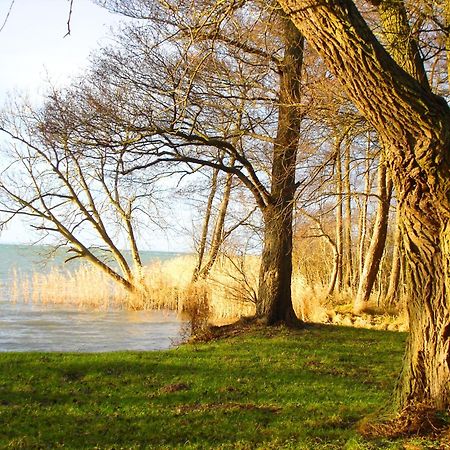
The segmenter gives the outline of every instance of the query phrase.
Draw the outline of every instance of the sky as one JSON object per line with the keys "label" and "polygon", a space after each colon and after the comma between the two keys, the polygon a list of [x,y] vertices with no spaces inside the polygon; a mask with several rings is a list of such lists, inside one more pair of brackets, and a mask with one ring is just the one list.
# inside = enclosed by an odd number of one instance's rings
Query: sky
{"label": "sky", "polygon": [[[74,0],[70,24],[71,34],[67,36],[67,24],[70,8],[70,0],[0,0],[0,28],[4,25],[0,33],[0,106],[4,104],[8,97],[16,92],[25,93],[35,102],[42,98],[49,81],[55,86],[63,86],[69,83],[71,79],[81,73],[88,63],[90,53],[98,47],[112,42],[111,29],[126,18],[110,12],[88,0]],[[187,241],[177,241],[176,236],[153,235],[153,239],[148,239],[144,247],[154,250],[185,251],[188,246]],[[19,221],[0,233],[0,243],[28,243],[32,239],[29,228]],[[4,23],[11,7],[10,15]]]}
{"label": "sky", "polygon": [[[0,74],[0,99],[13,90],[28,91],[33,95],[40,92],[48,79],[58,84],[64,82],[81,71],[86,66],[89,54],[102,43],[107,43],[111,27],[117,25],[123,18],[104,9],[87,0],[74,0],[70,24],[71,34],[65,37],[70,8],[70,0],[15,0],[8,19],[0,35],[0,59],[2,63]],[[0,24],[3,24],[13,0],[0,0]]]}

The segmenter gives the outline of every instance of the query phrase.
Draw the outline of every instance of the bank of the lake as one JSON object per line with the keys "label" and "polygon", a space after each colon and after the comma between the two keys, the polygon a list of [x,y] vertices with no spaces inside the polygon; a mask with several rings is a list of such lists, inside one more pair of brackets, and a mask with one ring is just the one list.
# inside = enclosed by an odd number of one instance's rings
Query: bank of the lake
{"label": "bank of the lake", "polygon": [[[167,349],[178,343],[184,326],[176,312],[164,311],[128,311],[124,309],[99,309],[81,308],[69,303],[53,304],[42,297],[41,302],[36,302],[30,289],[18,290],[15,285],[17,281],[14,274],[20,274],[21,279],[32,278],[34,274],[58,270],[68,277],[83,263],[78,260],[65,264],[67,253],[61,248],[54,252],[52,247],[40,245],[26,245],[0,244],[0,352],[21,351],[95,352],[127,350],[152,350]],[[141,255],[144,264],[176,258],[181,253],[144,251]]]}
{"label": "bank of the lake", "polygon": [[26,353],[0,353],[0,448],[69,448],[73,449],[150,448],[225,448],[362,449],[403,448],[404,442],[436,445],[430,441],[411,438],[398,441],[363,439],[355,430],[357,422],[363,417],[388,404],[402,358],[405,336],[401,333],[329,326],[320,326],[309,329],[292,331],[282,328],[255,331],[248,334],[204,344],[191,344],[167,351],[88,354]]}

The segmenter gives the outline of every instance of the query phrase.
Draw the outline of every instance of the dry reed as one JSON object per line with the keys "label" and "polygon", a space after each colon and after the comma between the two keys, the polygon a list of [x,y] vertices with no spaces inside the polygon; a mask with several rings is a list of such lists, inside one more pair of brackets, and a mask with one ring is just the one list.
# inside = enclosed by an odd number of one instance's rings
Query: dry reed
{"label": "dry reed", "polygon": [[[84,265],[73,271],[53,268],[49,273],[35,273],[28,275],[13,270],[9,295],[12,300],[34,301],[38,303],[69,304],[75,306],[99,309],[118,308],[134,310],[152,310],[165,309],[177,311],[186,315],[190,321],[193,317],[199,324],[205,317],[208,321],[216,323],[226,323],[255,313],[255,308],[260,260],[257,256],[235,257],[220,257],[207,279],[201,279],[192,286],[191,279],[196,261],[195,256],[184,256],[165,261],[156,261],[142,269],[142,280],[136,292],[130,293],[105,274],[92,266]],[[338,316],[329,310],[334,308],[326,296],[326,288],[320,284],[311,287],[298,271],[294,270],[292,285],[293,304],[298,317],[305,321],[314,322],[333,321]]]}
{"label": "dry reed", "polygon": [[[220,322],[254,314],[260,261],[257,256],[237,257],[220,257],[207,279],[198,280],[194,289],[191,285],[191,277],[196,262],[194,256],[184,256],[165,261],[157,261],[143,268],[142,275],[142,282],[137,292],[133,293],[128,292],[104,273],[92,266],[84,265],[72,271],[53,268],[47,273],[24,274],[13,270],[9,293],[12,300],[31,301],[44,304],[67,304],[98,309],[117,308],[140,310],[168,309],[183,312],[192,308],[193,291],[201,299],[208,298],[210,318]],[[293,285],[294,308],[303,320],[320,320],[325,310],[314,293],[301,276],[294,274]]]}
{"label": "dry reed", "polygon": [[45,304],[67,304],[85,307],[102,309],[121,306],[126,298],[126,292],[119,284],[112,282],[106,274],[89,266],[83,265],[73,271],[52,268],[48,273],[35,272],[30,275],[16,270],[12,272],[12,280],[10,291],[10,298],[14,301],[21,301]]}

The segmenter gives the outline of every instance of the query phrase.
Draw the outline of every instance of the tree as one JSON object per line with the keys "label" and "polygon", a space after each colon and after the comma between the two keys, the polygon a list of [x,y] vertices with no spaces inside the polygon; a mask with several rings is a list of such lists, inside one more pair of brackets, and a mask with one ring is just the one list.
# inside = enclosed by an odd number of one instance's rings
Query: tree
{"label": "tree", "polygon": [[[213,169],[211,180],[211,189],[208,196],[203,224],[201,232],[201,236],[197,251],[197,263],[194,269],[192,278],[192,282],[196,282],[199,278],[207,278],[219,255],[220,249],[227,237],[248,218],[248,216],[242,221],[240,221],[229,230],[225,231],[225,223],[229,205],[231,198],[231,193],[233,185],[233,173],[226,173],[222,196],[215,220],[213,224],[207,255],[209,227],[213,212],[213,203],[218,187],[218,179],[221,171],[218,169]],[[234,161],[230,160],[230,165],[234,166]],[[253,211],[248,214],[251,215]]]}
{"label": "tree", "polygon": [[[128,151],[136,160],[125,168],[126,173],[166,164],[179,164],[213,168],[228,173],[249,189],[262,213],[265,228],[258,296],[257,318],[269,324],[278,322],[297,323],[290,292],[292,265],[292,214],[296,187],[295,170],[301,119],[300,98],[300,80],[303,58],[303,37],[279,9],[257,2],[233,2],[229,4],[204,2],[195,3],[195,14],[191,14],[192,2],[174,1],[148,4],[138,1],[128,5],[123,2],[113,2],[113,7],[128,14],[147,18],[147,26],[127,30],[122,51],[112,51],[98,63],[97,75],[110,90],[119,89],[124,83],[131,87],[133,94],[120,108],[126,113],[115,111],[106,120],[134,133]],[[259,20],[245,18],[252,12],[258,12]],[[96,111],[104,115],[105,107]]]}
{"label": "tree", "polygon": [[450,200],[450,110],[446,101],[432,92],[428,84],[400,65],[400,61],[381,44],[351,0],[328,1],[306,0],[278,0],[286,13],[322,57],[329,68],[341,82],[349,95],[361,112],[379,133],[392,173],[399,204],[399,218],[406,263],[407,305],[410,323],[410,335],[398,390],[398,407],[410,409],[422,404],[441,410],[450,408],[450,310],[447,296],[450,288],[450,227],[449,222]]}
{"label": "tree", "polygon": [[[3,226],[17,216],[30,219],[34,228],[42,233],[56,237],[58,245],[66,247],[68,256],[66,261],[81,258],[103,271],[127,290],[134,293],[142,291],[142,263],[137,242],[137,230],[142,217],[147,223],[159,221],[151,213],[151,206],[156,197],[155,192],[156,184],[136,184],[131,178],[120,176],[120,168],[124,162],[124,151],[107,156],[98,148],[93,147],[87,153],[78,134],[80,130],[74,112],[75,104],[71,98],[71,111],[67,111],[67,98],[55,90],[43,110],[34,110],[26,105],[14,105],[14,113],[4,114],[0,119],[0,129],[11,138],[11,149],[8,156],[9,167],[2,173],[0,184],[0,210],[4,215]],[[124,238],[120,248],[118,238]],[[123,248],[128,248],[129,258]]]}
{"label": "tree", "polygon": [[[212,217],[212,212],[214,199],[216,195],[217,189],[219,170],[217,169],[213,169],[211,180],[211,185],[210,190],[206,204],[205,213],[201,233],[200,240],[197,247],[196,251],[197,255],[197,262],[193,272],[192,278],[192,282],[196,282],[198,280],[201,270],[203,266],[205,254],[206,253],[208,236],[210,226],[210,222]],[[215,241],[215,235],[211,238]]]}
{"label": "tree", "polygon": [[358,289],[354,302],[354,311],[358,313],[363,311],[368,301],[379,270],[381,260],[385,247],[388,228],[389,211],[390,207],[392,191],[392,183],[388,174],[385,162],[381,157],[378,173],[378,194],[379,202],[373,231],[369,247],[365,256],[363,268],[361,272]]}
{"label": "tree", "polygon": [[300,75],[302,71],[304,41],[303,36],[298,33],[290,20],[283,17],[285,53],[281,66],[278,115],[278,129],[274,144],[271,179],[271,192],[269,201],[263,212],[265,223],[264,246],[261,259],[257,309],[257,316],[266,320],[269,325],[283,320],[291,324],[295,319],[295,313],[292,306],[291,293],[292,258],[292,229],[294,194],[296,189],[295,170],[301,120],[301,113],[299,108],[301,88],[300,83]]}
{"label": "tree", "polygon": [[[138,25],[125,27],[118,48],[104,50],[87,79],[72,87],[70,91],[77,104],[72,116],[78,127],[67,143],[86,154],[93,149],[101,149],[113,158],[117,158],[117,152],[125,152],[119,171],[129,176],[136,171],[156,167],[162,171],[183,170],[187,173],[205,169],[219,170],[228,174],[248,188],[253,195],[264,219],[265,232],[258,297],[257,318],[269,324],[279,322],[298,323],[293,309],[290,289],[292,268],[292,214],[296,187],[295,172],[301,118],[300,101],[300,80],[303,58],[303,37],[279,8],[258,0],[250,1],[214,2],[174,0],[157,2],[112,0],[100,3],[126,14],[147,19]],[[256,13],[257,19],[249,19]]]}

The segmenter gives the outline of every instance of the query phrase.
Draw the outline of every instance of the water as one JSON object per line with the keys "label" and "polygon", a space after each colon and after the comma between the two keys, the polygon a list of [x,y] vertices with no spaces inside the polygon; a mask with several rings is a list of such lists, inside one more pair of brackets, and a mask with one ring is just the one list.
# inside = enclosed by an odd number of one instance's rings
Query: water
{"label": "water", "polygon": [[[48,270],[49,266],[61,264],[62,254],[43,265],[42,255],[46,248],[17,245],[0,245],[0,279],[2,286],[0,301],[0,351],[26,351],[89,352],[131,350],[154,350],[170,348],[179,341],[182,324],[174,312],[149,311],[90,311],[62,305],[42,305],[24,301],[12,302],[8,297],[8,285],[11,281],[11,270],[15,267],[25,273],[35,270]],[[143,258],[146,262],[156,259],[167,259],[177,255],[169,253],[144,252]]]}

